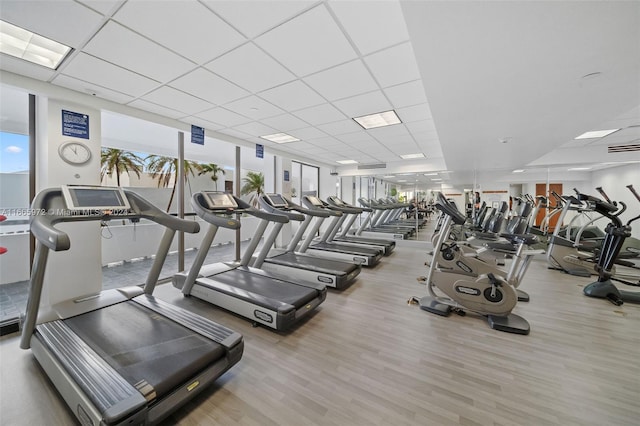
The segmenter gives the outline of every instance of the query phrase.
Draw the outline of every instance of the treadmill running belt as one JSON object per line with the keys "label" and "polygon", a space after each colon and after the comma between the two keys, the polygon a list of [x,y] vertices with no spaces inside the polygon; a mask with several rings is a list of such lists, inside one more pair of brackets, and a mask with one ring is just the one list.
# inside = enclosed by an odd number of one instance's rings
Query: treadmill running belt
{"label": "treadmill running belt", "polygon": [[319,257],[303,256],[290,252],[286,252],[275,256],[267,258],[266,261],[271,263],[299,268],[317,272],[330,273],[337,276],[342,276],[347,275],[359,267],[356,264],[344,262],[337,262]]}
{"label": "treadmill running belt", "polygon": [[132,301],[128,301],[64,320],[65,323],[125,379],[147,396],[142,389],[145,384],[152,386],[157,398],[161,398],[176,387],[184,383],[185,378],[191,377],[225,355],[225,351],[222,346]]}
{"label": "treadmill running belt", "polygon": [[318,297],[319,293],[316,289],[305,286],[258,274],[253,273],[240,269],[233,269],[207,278],[253,293],[261,295],[273,300],[281,301],[293,306],[297,309],[301,308]]}

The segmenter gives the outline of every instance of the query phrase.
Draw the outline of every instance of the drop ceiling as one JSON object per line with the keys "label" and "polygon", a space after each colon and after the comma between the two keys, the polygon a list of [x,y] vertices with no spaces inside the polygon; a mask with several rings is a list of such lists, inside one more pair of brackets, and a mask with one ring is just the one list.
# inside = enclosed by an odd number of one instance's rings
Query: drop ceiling
{"label": "drop ceiling", "polygon": [[[356,167],[384,163],[388,167],[375,173],[449,170],[443,176],[447,182],[472,182],[471,171],[504,174],[518,168],[593,164],[640,159],[640,153],[606,154],[607,144],[637,143],[640,106],[640,2],[544,2],[326,1],[230,1],[212,0],[152,1],[90,0],[25,1],[1,0],[0,18],[73,47],[75,51],[55,72],[2,55],[0,69],[206,128],[208,136],[232,137],[328,165],[344,174],[369,173]],[[365,131],[353,121],[353,117],[395,109],[403,123]],[[609,124],[627,129],[599,140],[573,141],[574,136]],[[277,145],[259,136],[285,132],[301,141]],[[420,160],[402,160],[399,155],[421,153],[426,157]],[[339,166],[337,160],[357,160],[357,166]]]}

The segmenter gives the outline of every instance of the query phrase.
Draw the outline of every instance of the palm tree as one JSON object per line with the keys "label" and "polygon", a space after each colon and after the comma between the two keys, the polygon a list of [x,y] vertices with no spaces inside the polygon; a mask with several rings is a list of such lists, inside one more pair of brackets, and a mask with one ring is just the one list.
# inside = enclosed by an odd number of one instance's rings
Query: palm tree
{"label": "palm tree", "polygon": [[[152,179],[158,179],[158,187],[168,187],[174,179],[174,183],[167,208],[167,212],[169,212],[175,193],[175,189],[176,187],[174,177],[177,173],[178,159],[171,157],[156,155],[150,155],[146,157],[147,167],[151,174]],[[188,183],[189,174],[194,176],[196,172],[200,170],[200,165],[190,160],[184,160],[184,173],[185,183]]]}
{"label": "palm tree", "polygon": [[205,164],[199,164],[200,170],[199,168],[198,176],[205,174],[211,174],[211,179],[215,184],[215,188],[217,192],[218,173],[225,174],[225,170],[221,167],[214,163],[209,163]]}
{"label": "palm tree", "polygon": [[253,192],[257,193],[253,196],[251,204],[257,205],[257,201],[259,196],[264,192],[264,175],[260,172],[255,172],[249,171],[246,177],[243,178],[244,185],[241,189],[241,195],[245,195]]}
{"label": "palm tree", "polygon": [[101,167],[100,180],[102,181],[106,175],[111,175],[116,174],[117,185],[120,186],[120,174],[134,172],[138,178],[143,170],[144,160],[138,156],[131,152],[113,148],[102,148],[101,153]]}

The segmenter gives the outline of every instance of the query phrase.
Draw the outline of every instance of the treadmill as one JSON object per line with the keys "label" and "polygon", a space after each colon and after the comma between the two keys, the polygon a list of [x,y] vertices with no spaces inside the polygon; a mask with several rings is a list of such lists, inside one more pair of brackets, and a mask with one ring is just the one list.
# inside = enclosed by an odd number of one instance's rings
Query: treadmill
{"label": "treadmill", "polygon": [[331,230],[327,241],[336,241],[344,244],[356,246],[371,247],[383,250],[384,255],[387,256],[391,254],[395,248],[396,244],[395,240],[369,238],[352,235],[347,234],[358,216],[365,212],[371,213],[373,210],[366,208],[359,208],[352,205],[348,204],[336,196],[331,196],[327,198],[327,203],[335,209],[342,212],[344,214]]}
{"label": "treadmill", "polygon": [[[20,344],[21,349],[31,349],[37,361],[81,424],[109,425],[156,424],[195,396],[240,360],[243,352],[243,336],[216,323],[152,297],[152,293],[176,231],[194,233],[199,231],[198,223],[171,216],[132,192],[110,187],[64,186],[42,190],[35,198],[31,209],[48,213],[31,217],[31,231],[37,242],[30,283],[29,296]],[[55,226],[59,222],[107,221],[127,219],[135,223],[146,218],[166,228],[144,288],[135,286],[103,291],[98,294],[80,296],[51,306],[39,313],[43,283],[49,251],[67,251],[71,245],[69,235]]]}
{"label": "treadmill", "polygon": [[[192,195],[191,204],[196,214],[209,224],[193,264],[188,273],[181,272],[173,276],[173,285],[182,291],[185,296],[194,296],[251,320],[254,325],[262,325],[280,331],[286,330],[316,309],[326,298],[326,285],[319,283],[314,284],[290,281],[278,278],[260,269],[248,265],[269,223],[286,223],[290,220],[284,215],[271,213],[259,210],[231,194],[215,191],[203,191]],[[260,218],[260,222],[251,242],[239,262],[220,262],[207,265],[203,265],[219,227],[230,229],[240,229],[240,221],[229,216],[244,213]]]}
{"label": "treadmill", "polygon": [[[325,232],[318,240],[314,240],[313,236],[318,232],[321,225],[325,218],[317,217],[316,222],[299,248],[299,252],[304,253],[310,253],[322,257],[349,262],[358,262],[365,266],[374,266],[378,264],[383,254],[383,250],[379,249],[359,247],[355,247],[340,243],[327,241],[329,233]],[[338,221],[343,214],[339,211],[330,209],[324,202],[317,197],[307,195],[302,198],[305,205],[310,209],[329,212],[333,218],[332,221]],[[329,225],[329,229],[332,229],[333,225]]]}
{"label": "treadmill", "polygon": [[290,220],[303,221],[298,230],[288,245],[285,249],[271,249],[277,236],[281,231],[283,224],[277,223],[263,244],[262,248],[255,258],[251,266],[266,270],[277,275],[314,283],[322,283],[329,287],[340,289],[345,288],[352,283],[361,271],[361,264],[345,262],[299,253],[294,251],[313,217],[328,217],[329,213],[323,211],[306,209],[298,205],[278,194],[263,194],[259,200],[261,207],[266,211],[287,216]]}
{"label": "treadmill", "polygon": [[375,224],[377,223],[391,211],[396,210],[396,207],[376,204],[374,200],[368,200],[362,197],[357,200],[362,206],[373,211],[372,213],[367,216],[354,233],[355,236],[380,238],[383,239],[408,239],[413,235],[413,231],[404,228],[393,226],[376,226]]}

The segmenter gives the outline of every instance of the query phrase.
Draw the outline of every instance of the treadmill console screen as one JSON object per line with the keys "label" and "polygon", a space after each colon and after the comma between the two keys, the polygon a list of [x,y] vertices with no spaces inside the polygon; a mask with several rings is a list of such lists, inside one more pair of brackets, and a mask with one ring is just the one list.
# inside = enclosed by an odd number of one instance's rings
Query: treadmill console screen
{"label": "treadmill console screen", "polygon": [[238,206],[234,198],[230,194],[221,192],[203,192],[204,198],[207,203],[207,207],[212,210],[230,209],[234,209],[238,207]]}
{"label": "treadmill console screen", "polygon": [[333,200],[336,205],[342,207],[346,206],[346,203],[342,200],[336,197],[334,197]]}
{"label": "treadmill console screen", "polygon": [[318,207],[322,207],[323,206],[323,202],[318,198],[314,196],[307,196],[308,201],[313,205]]}
{"label": "treadmill console screen", "polygon": [[86,186],[68,186],[66,185],[61,187],[67,208],[74,211],[87,210],[115,210],[121,212],[130,210],[131,208],[127,198],[122,188],[114,187]]}
{"label": "treadmill console screen", "polygon": [[273,207],[280,208],[284,208],[288,207],[288,204],[286,200],[279,194],[265,194],[265,196]]}

